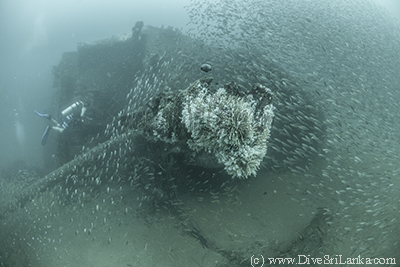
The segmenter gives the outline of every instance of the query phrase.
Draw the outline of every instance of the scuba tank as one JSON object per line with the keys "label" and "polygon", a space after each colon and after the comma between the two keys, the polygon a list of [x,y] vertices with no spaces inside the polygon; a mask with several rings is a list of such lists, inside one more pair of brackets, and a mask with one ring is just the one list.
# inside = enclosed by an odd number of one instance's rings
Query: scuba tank
{"label": "scuba tank", "polygon": [[[61,112],[63,116],[65,116],[69,115],[79,108],[82,104],[82,110],[83,108],[86,112],[86,108],[84,108],[83,102],[79,101],[76,102],[72,104]],[[84,113],[83,109],[81,112],[82,113]]]}

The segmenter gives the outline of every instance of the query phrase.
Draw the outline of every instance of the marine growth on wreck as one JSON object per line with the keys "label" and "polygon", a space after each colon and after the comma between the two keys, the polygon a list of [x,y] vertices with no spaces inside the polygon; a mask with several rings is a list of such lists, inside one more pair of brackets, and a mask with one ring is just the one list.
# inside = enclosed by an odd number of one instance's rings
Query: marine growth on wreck
{"label": "marine growth on wreck", "polygon": [[140,22],[134,24],[132,32],[93,42],[80,43],[75,51],[64,53],[59,64],[53,68],[55,91],[51,107],[52,115],[81,100],[87,108],[85,122],[68,131],[50,136],[44,151],[49,166],[46,174],[12,168],[1,173],[0,194],[0,265],[5,266],[249,266],[256,263],[272,266],[281,261],[305,264],[315,259],[345,266],[362,260],[377,265],[396,266],[399,256],[399,152],[398,79],[400,27],[372,2],[363,0],[291,1],[229,1],[193,0],[186,9],[190,18],[189,30],[182,31],[171,27],[159,28]]}

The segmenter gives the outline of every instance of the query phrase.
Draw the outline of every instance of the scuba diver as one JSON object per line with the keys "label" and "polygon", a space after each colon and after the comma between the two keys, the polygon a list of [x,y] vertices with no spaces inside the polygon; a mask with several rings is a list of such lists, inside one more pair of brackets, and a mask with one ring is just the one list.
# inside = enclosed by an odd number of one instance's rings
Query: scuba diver
{"label": "scuba diver", "polygon": [[44,146],[46,143],[51,129],[61,133],[65,130],[70,126],[75,124],[80,121],[83,122],[86,109],[82,101],[77,101],[62,111],[61,113],[64,118],[62,124],[59,123],[53,118],[48,114],[42,114],[34,110],[35,114],[39,116],[47,119],[52,122],[55,126],[47,126],[42,136],[41,143]]}

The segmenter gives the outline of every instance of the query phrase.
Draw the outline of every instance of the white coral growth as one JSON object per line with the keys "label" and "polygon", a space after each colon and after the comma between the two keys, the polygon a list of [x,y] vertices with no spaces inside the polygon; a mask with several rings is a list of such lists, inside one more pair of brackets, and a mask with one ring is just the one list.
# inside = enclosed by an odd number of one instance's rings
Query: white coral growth
{"label": "white coral growth", "polygon": [[224,164],[226,172],[234,177],[246,178],[251,175],[255,175],[267,151],[267,141],[269,137],[272,122],[274,114],[273,112],[274,108],[272,104],[268,104],[260,110],[256,111],[256,103],[252,97],[245,98],[228,94],[222,87],[216,93],[209,93],[208,88],[202,88],[194,95],[187,95],[183,105],[182,116],[182,120],[191,136],[188,142],[189,148],[195,151],[199,151],[203,149],[215,155],[219,163]]}

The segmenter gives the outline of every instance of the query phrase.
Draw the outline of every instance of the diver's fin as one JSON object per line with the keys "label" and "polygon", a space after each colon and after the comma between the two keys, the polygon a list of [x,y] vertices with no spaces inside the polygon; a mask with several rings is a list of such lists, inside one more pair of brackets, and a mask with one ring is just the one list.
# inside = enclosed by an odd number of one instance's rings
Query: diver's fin
{"label": "diver's fin", "polygon": [[47,126],[45,131],[42,136],[41,143],[43,146],[46,144],[50,131],[51,127],[49,126]]}
{"label": "diver's fin", "polygon": [[42,114],[38,112],[35,110],[34,109],[35,114],[36,114],[41,117],[43,117],[47,119],[51,120],[51,116],[48,114]]}

